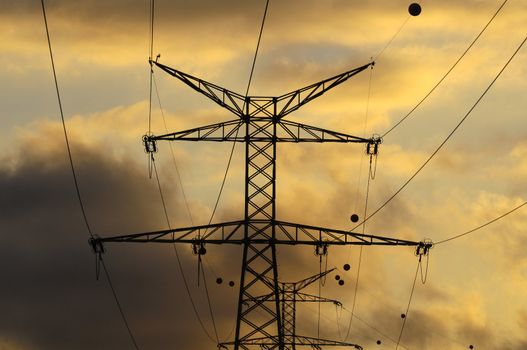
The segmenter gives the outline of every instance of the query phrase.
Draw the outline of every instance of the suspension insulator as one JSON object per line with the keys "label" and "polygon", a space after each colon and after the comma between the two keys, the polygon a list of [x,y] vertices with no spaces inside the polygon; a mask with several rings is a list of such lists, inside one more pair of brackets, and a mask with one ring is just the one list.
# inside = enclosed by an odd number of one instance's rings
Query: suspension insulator
{"label": "suspension insulator", "polygon": [[146,153],[156,153],[157,151],[157,147],[156,140],[152,137],[155,137],[151,134],[145,134],[142,138]]}
{"label": "suspension insulator", "polygon": [[105,251],[103,244],[96,235],[94,238],[89,239],[89,243],[92,248],[93,252],[96,254],[103,254]]}
{"label": "suspension insulator", "polygon": [[431,240],[427,239],[426,239],[422,241],[416,246],[415,255],[418,256],[427,256],[430,250],[433,246],[433,242]]}
{"label": "suspension insulator", "polygon": [[206,253],[205,243],[200,241],[197,241],[192,243],[192,250],[194,255],[205,255]]}
{"label": "suspension insulator", "polygon": [[315,255],[318,256],[323,256],[327,255],[328,249],[328,245],[323,243],[320,243],[315,246]]}
{"label": "suspension insulator", "polygon": [[379,150],[379,146],[382,142],[382,138],[378,135],[373,135],[371,139],[369,141],[366,146],[366,154],[369,155],[378,155]]}

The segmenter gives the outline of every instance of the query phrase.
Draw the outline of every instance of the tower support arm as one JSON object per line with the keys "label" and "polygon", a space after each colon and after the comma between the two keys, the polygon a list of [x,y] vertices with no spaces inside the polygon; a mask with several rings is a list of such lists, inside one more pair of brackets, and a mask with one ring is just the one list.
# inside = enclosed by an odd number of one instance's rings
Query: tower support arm
{"label": "tower support arm", "polygon": [[420,242],[405,240],[394,238],[375,235],[361,234],[348,231],[300,224],[281,221],[275,222],[277,241],[282,244],[288,244],[321,245],[392,245],[415,246],[419,246]]}
{"label": "tower support arm", "polygon": [[245,224],[244,220],[181,228],[140,233],[95,238],[89,241],[91,245],[110,242],[149,243],[149,242],[162,243],[194,243],[198,242],[214,244],[236,244],[240,245],[249,241],[254,244],[300,245],[398,245],[419,247],[424,242],[419,242],[375,235],[361,234],[348,231],[300,224],[273,220],[263,220],[251,220],[250,227],[254,225],[274,225],[276,232],[275,238],[248,238],[244,237]]}
{"label": "tower support arm", "polygon": [[[321,143],[325,142],[342,143],[359,143],[370,144],[378,141],[372,138],[364,138],[295,122],[282,120],[276,123],[277,133],[276,138],[272,135],[261,132],[256,123],[251,121],[251,125],[257,125],[251,129],[253,133],[249,135],[253,142],[273,142],[273,138],[278,142],[290,142],[294,143],[309,142],[314,142]],[[243,132],[239,132],[243,124],[243,120],[237,119],[180,131],[156,136],[148,136],[149,140],[156,141],[162,140],[171,141],[211,141],[220,142],[224,141],[241,142],[245,141],[246,137]],[[258,118],[259,122],[273,123],[272,118]]]}
{"label": "tower support arm", "polygon": [[329,142],[352,143],[364,143],[368,144],[374,141],[372,139],[368,139],[326,129],[285,120],[281,120],[277,125],[277,141],[288,142]]}
{"label": "tower support arm", "polygon": [[324,277],[335,270],[337,268],[333,268],[325,271],[306,278],[296,282],[290,283],[292,282],[281,283],[283,287],[281,288],[289,290],[299,291],[305,288],[320,279]]}
{"label": "tower support arm", "polygon": [[204,243],[219,244],[224,243],[239,244],[243,244],[244,221],[233,221],[229,222],[173,229],[125,235],[121,235],[105,237],[98,237],[89,241],[91,245],[102,243],[113,242],[146,243],[152,242],[161,243],[195,243],[199,242]]}
{"label": "tower support arm", "polygon": [[244,122],[239,119],[229,121],[203,126],[181,131],[157,136],[152,136],[149,138],[155,141],[161,140],[174,141],[217,141],[215,142],[228,141],[241,142],[245,140],[245,136],[238,131]]}
{"label": "tower support arm", "polygon": [[245,98],[244,96],[214,84],[167,66],[155,61],[152,61],[157,67],[178,79],[196,91],[204,95],[219,105],[229,110],[233,113],[241,117],[244,112],[243,107],[245,102]]}
{"label": "tower support arm", "polygon": [[374,65],[374,61],[370,63],[323,80],[305,87],[299,89],[280,96],[276,99],[279,105],[279,109],[277,115],[280,119],[287,115],[333,88],[341,84],[353,76],[361,72],[367,68]]}
{"label": "tower support arm", "polygon": [[[279,298],[279,301],[284,302],[330,302],[339,306],[343,305],[337,300],[304,293],[296,292],[289,292],[287,297],[283,297]],[[275,297],[271,294],[255,297],[249,301],[253,302],[268,301],[275,301]],[[295,297],[291,296],[294,295]]]}
{"label": "tower support arm", "polygon": [[[320,349],[324,346],[329,346],[352,347],[359,350],[364,349],[359,345],[352,343],[330,340],[315,338],[303,336],[296,336],[290,341],[285,341],[284,344],[286,346],[310,346],[314,349]],[[246,339],[239,344],[248,346],[253,345],[258,345],[264,348],[266,347],[270,348],[274,348],[278,343],[278,337],[273,336],[271,337],[262,337]],[[224,346],[234,345],[234,342],[226,342],[219,345]]]}
{"label": "tower support arm", "polygon": [[245,96],[199,78],[162,64],[156,61],[152,61],[157,67],[178,79],[196,91],[204,95],[222,107],[227,109],[241,118],[262,115],[281,119],[287,115],[333,88],[341,84],[353,76],[374,65],[374,62],[350,70],[310,85],[277,97],[269,96]]}

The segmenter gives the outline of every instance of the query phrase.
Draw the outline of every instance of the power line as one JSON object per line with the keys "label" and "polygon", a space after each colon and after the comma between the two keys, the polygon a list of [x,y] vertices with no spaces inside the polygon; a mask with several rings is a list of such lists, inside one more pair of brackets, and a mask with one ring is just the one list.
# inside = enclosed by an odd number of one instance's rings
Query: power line
{"label": "power line", "polygon": [[[172,244],[180,272],[181,273],[187,295],[190,301],[195,315],[203,331],[206,335],[212,342],[217,344],[220,341],[214,339],[209,333],[206,328],[200,316],[195,303],[187,280],[184,271],[178,250],[175,244]],[[171,225],[165,200],[160,182],[155,160],[152,156],[151,158],[152,164],[161,200],[167,225],[171,230]],[[215,328],[215,324],[213,320],[213,324]]]}
{"label": "power line", "polygon": [[262,35],[266,18],[267,12],[268,10],[269,0],[266,0],[266,4],[263,17],[262,20],[258,39],[256,48],[253,60],[249,78],[247,87],[245,95],[247,97],[249,93],[250,86],[251,84],[255,66],[257,57],[259,50]]}
{"label": "power line", "polygon": [[457,60],[443,76],[436,84],[416,105],[400,120],[380,137],[384,138],[387,135],[402,123],[423,103],[435,90],[444,80],[451,72],[463,58],[466,54],[480,37],[501,10],[508,0],[505,0],[484,27],[468,47]]}
{"label": "power line", "polygon": [[527,205],[527,201],[523,203],[506,212],[495,218],[481,225],[467,231],[463,233],[455,235],[446,239],[434,243],[434,245],[437,245],[445,243],[462,237],[470,234],[491,224],[509,215],[518,210],[524,206]]}
{"label": "power line", "polygon": [[[341,306],[342,309],[347,312],[351,314],[350,315],[358,320],[366,326],[385,338],[390,340],[391,341],[395,344],[397,343],[397,340],[383,332],[374,326],[367,322],[362,318],[360,317],[355,313],[353,313],[345,307]],[[401,348],[408,349],[404,346],[400,345]]]}
{"label": "power line", "polygon": [[[256,48],[250,72],[249,78],[245,95],[247,97],[249,93],[255,66],[257,57],[259,50],[262,35],[263,31],[268,8],[269,0],[267,0],[261,25]],[[210,225],[213,219],[219,203],[223,191],[230,167],[236,144],[236,140],[234,141],[231,149],[226,168],[224,175],[217,198],[210,218],[208,224]],[[239,131],[238,127],[236,131],[235,140],[237,138]],[[245,109],[245,105],[246,101],[244,101],[244,105],[243,109]]]}
{"label": "power line", "polygon": [[[82,214],[86,228],[91,238],[94,239],[95,237],[91,230],[83,202],[73,160],[64,116],[59,87],[55,67],[49,30],[45,8],[44,0],[41,0],[42,11],[43,15],[52,69],[55,87],[60,113],[64,136],[71,170],[72,173],[78,201]],[[108,283],[122,319],[135,349],[139,350],[136,340],[132,332],[117,294],[110,277],[108,269],[103,259],[101,254],[98,254],[98,259],[102,264]]]}
{"label": "power line", "polygon": [[[164,115],[158,90],[157,85],[154,79],[154,74],[152,66],[153,52],[155,4],[155,0],[151,0],[150,15],[150,55],[149,59],[150,69],[149,104],[149,129],[148,133],[151,134],[151,121],[152,103],[153,83],[155,86],[155,90],[158,100],[165,129],[167,129],[166,121]],[[179,253],[176,246],[173,245],[174,250],[187,293],[196,317],[202,329],[209,339],[214,342],[214,340],[207,331],[198,311],[191,294],[189,286],[180,260]],[[149,155],[149,164],[153,166],[165,216],[168,227],[171,229],[171,226],[165,200],[159,178],[153,155]],[[179,180],[180,186],[191,223],[194,225],[192,216],[180,176],[172,146],[170,144],[170,149],[172,157],[173,163],[176,169],[177,176]],[[215,319],[212,310],[212,308],[207,286],[205,280],[205,289],[214,332],[216,340],[215,343],[219,344],[219,339]]]}
{"label": "power line", "polygon": [[[209,226],[213,219],[219,203],[226,181],[233,156],[236,143],[234,141],[228,160],[227,166],[213,210],[209,222]],[[185,275],[181,264],[176,246],[174,244],[174,247],[187,292],[197,318],[203,330],[212,341],[214,340],[206,330],[202,321],[197,311],[197,309],[191,295]],[[247,88],[246,95],[248,95],[252,79],[257,56],[265,21],[269,0],[267,0],[259,36]],[[167,210],[154,158],[150,156],[150,161],[154,168],[160,194],[167,222],[167,223],[171,229]],[[216,339],[216,343],[219,343],[219,339],[215,320],[210,297],[205,280],[205,290],[212,322]],[[152,0],[151,17],[151,26],[150,65],[152,65],[153,45],[153,40],[154,0]],[[151,69],[150,80],[150,111],[151,111],[152,99],[152,80],[155,86],[156,92],[161,109],[161,104],[157,87],[157,85],[153,77],[153,72]],[[179,171],[177,171],[186,205],[191,221],[193,221],[187,199],[182,186],[181,179],[179,175]],[[172,148],[171,149],[174,164],[177,170],[177,166]],[[151,124],[150,119],[151,112],[149,114],[149,133]],[[163,112],[162,113],[166,129],[166,123]],[[238,135],[238,129],[236,133]]]}
{"label": "power line", "polygon": [[403,320],[403,321],[398,339],[396,345],[396,350],[398,349],[401,339],[405,326],[408,316],[408,314],[411,303],[413,296],[416,283],[418,274],[420,268],[421,258],[420,258],[418,263],[413,282],[411,290],[410,295],[405,314],[404,314],[400,316],[404,315]]}
{"label": "power line", "polygon": [[93,239],[94,237],[91,228],[88,221],[85,209],[79,187],[78,180],[75,169],[69,142],[69,139],[66,127],[63,110],[61,99],[56,72],[50,37],[45,9],[44,0],[41,0],[42,9],[46,32],[49,51],[51,62],[54,81],[57,98],[59,107],[64,136],[66,144],[67,151],[69,159],[70,167],[72,173],[77,196],[78,201],[83,216],[84,222],[88,232]]}
{"label": "power line", "polygon": [[[169,143],[169,147],[171,155],[172,161],[174,165],[176,173],[186,208],[191,224],[194,225],[194,222],[187,197],[184,188],[181,176],[173,148],[172,143]],[[153,81],[156,94],[159,105],[160,111],[162,118],[165,131],[168,133],[168,130],[165,116],[160,97],[156,80],[155,75],[153,75]]]}
{"label": "power line", "polygon": [[[360,276],[362,257],[363,251],[363,247],[361,244],[359,251],[357,274],[354,288],[354,292],[352,306],[351,315],[345,339],[346,342],[350,332],[356,306],[357,295],[358,291]],[[369,195],[370,187],[370,182],[372,178],[371,173],[372,175],[372,159],[373,155],[370,155],[369,169],[368,176],[366,194],[364,210],[364,217],[366,217],[368,208]],[[365,220],[362,224],[362,234],[366,233],[365,232],[365,227],[366,223]]]}
{"label": "power line", "polygon": [[150,136],[151,132],[152,101],[152,97],[153,69],[153,62],[152,64],[153,56],[153,52],[154,30],[154,26],[155,4],[155,0],[151,0],[150,13],[150,39],[149,62],[150,67],[149,72],[149,102],[148,125],[148,133]]}
{"label": "power line", "polygon": [[392,42],[395,38],[400,32],[406,24],[410,18],[410,16],[407,16],[407,17],[401,25],[393,35],[387,43],[382,49],[375,57],[375,61],[379,60],[378,59],[384,52]]}
{"label": "power line", "polygon": [[101,255],[99,253],[99,259],[101,263],[113,296],[117,306],[122,319],[129,334],[135,349],[139,349],[135,338],[132,332],[126,317],[122,306],[118,298],[118,296],[114,287],[107,267]]}
{"label": "power line", "polygon": [[461,119],[455,127],[433,152],[427,159],[401,187],[393,194],[378,208],[372,213],[368,216],[360,223],[351,229],[352,231],[370,219],[380,211],[404,189],[424,168],[434,157],[443,147],[459,128],[468,117],[494,84],[508,66],[509,64],[523,46],[527,40],[527,35],[511,56],[491,82],[479,97],[468,111]]}

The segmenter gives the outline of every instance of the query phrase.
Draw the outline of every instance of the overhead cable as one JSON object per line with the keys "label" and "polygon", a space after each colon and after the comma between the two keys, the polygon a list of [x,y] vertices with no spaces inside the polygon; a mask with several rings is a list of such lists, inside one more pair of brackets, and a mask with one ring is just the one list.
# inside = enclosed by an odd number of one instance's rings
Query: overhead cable
{"label": "overhead cable", "polygon": [[425,167],[443,147],[446,144],[481,101],[501,75],[508,66],[512,60],[523,46],[527,40],[527,35],[511,56],[491,82],[471,107],[454,128],[426,160],[405,182],[397,191],[393,194],[378,208],[368,216],[360,223],[351,229],[352,231],[370,219],[380,211],[404,189]]}
{"label": "overhead cable", "polygon": [[[203,331],[212,342],[219,344],[219,339],[215,319],[212,310],[209,293],[205,282],[205,289],[208,302],[211,319],[215,336],[215,341],[206,329],[204,324],[200,316],[192,296],[186,276],[184,272],[177,247],[174,243],[173,248],[176,256],[180,272],[190,301],[195,315]],[[153,54],[154,26],[155,4],[155,0],[151,0],[150,17],[150,55],[149,59],[150,67],[150,80],[149,103],[149,134],[151,134],[151,121],[152,101],[153,85],[155,86],[155,90],[159,104],[165,129],[168,133],[167,127],[155,78],[152,64]],[[154,169],[159,192],[166,220],[169,230],[171,227],[165,200],[159,178],[154,158],[152,154],[149,155],[149,163]],[[184,199],[186,207],[190,220],[193,225],[193,220],[186,195],[183,186],[172,146],[170,144],[170,149],[174,166],[175,166],[181,189]]]}
{"label": "overhead cable", "polygon": [[[192,296],[188,282],[185,275],[181,259],[177,248],[175,244],[173,244],[173,247],[180,272],[181,273],[187,295],[190,301],[195,315],[203,331],[209,340],[217,344],[219,343],[218,339],[215,340],[209,333],[206,328],[200,316],[195,302]],[[153,156],[151,160],[152,162],[153,168],[163,208],[166,221],[170,231],[172,228],[168,214],[168,212],[159,177],[156,164]],[[213,325],[217,334],[215,326],[214,319],[213,318]]]}
{"label": "overhead cable", "polygon": [[504,0],[504,1],[491,18],[484,27],[467,48],[457,60],[435,85],[415,106],[402,118],[394,125],[381,136],[382,139],[402,123],[425,101],[435,90],[444,80],[452,71],[463,58],[476,42],[484,32],[494,19],[501,10],[508,0]]}
{"label": "overhead cable", "polygon": [[[345,339],[347,342],[351,328],[355,310],[356,306],[357,296],[359,286],[361,266],[363,250],[362,244],[359,249],[358,263],[357,272],[355,283],[354,290],[352,305],[351,314]],[[365,203],[364,208],[364,217],[366,217],[368,209],[368,205],[370,188],[370,182],[372,178],[371,174],[372,172],[372,159],[373,155],[370,155],[369,169],[367,182]],[[363,221],[362,226],[362,234],[365,234],[365,229],[366,221]]]}
{"label": "overhead cable", "polygon": [[[190,208],[189,202],[185,192],[183,183],[182,179],[176,159],[172,143],[169,143],[169,147],[173,164],[176,172],[176,176],[178,180],[179,185],[184,201],[186,208],[187,213],[192,226],[194,226],[194,220]],[[156,94],[162,118],[165,132],[169,133],[163,108],[162,106],[155,75],[153,75],[153,81]]]}
{"label": "overhead cable", "polygon": [[[226,168],[224,175],[217,198],[210,218],[208,224],[210,225],[213,219],[217,209],[219,202],[221,198],[230,167],[236,144],[236,141],[238,134],[240,128],[237,128],[233,143],[228,160]],[[266,18],[267,10],[268,10],[269,0],[266,0],[266,4],[257,43],[255,52],[251,68],[245,96],[246,97],[248,96],[251,84],[255,66],[257,57],[259,50],[262,35]],[[243,110],[245,110],[246,98],[244,101]]]}
{"label": "overhead cable", "polygon": [[403,317],[403,320],[401,328],[396,345],[396,350],[398,349],[402,336],[408,316],[409,311],[413,296],[417,279],[418,274],[421,264],[421,259],[419,259],[419,260],[413,281],[412,287],[411,290],[410,295],[405,313],[400,316]]}
{"label": "overhead cable", "polygon": [[[41,0],[42,11],[44,20],[47,39],[55,87],[60,113],[64,136],[71,170],[72,173],[78,201],[82,214],[86,228],[89,234],[91,239],[94,239],[95,237],[91,230],[82,198],[75,168],[71,151],[62,105],[59,86],[55,67],[54,60],[45,7],[44,0]],[[139,348],[128,322],[117,294],[110,277],[108,269],[101,255],[99,253],[98,258],[102,264],[108,283],[122,319],[135,349],[139,350]]]}
{"label": "overhead cable", "polygon": [[527,201],[526,201],[510,210],[491,220],[481,225],[467,231],[463,233],[455,235],[446,239],[439,241],[434,243],[434,246],[448,242],[462,237],[468,235],[489,225],[509,215],[518,210],[524,206],[527,205]]}

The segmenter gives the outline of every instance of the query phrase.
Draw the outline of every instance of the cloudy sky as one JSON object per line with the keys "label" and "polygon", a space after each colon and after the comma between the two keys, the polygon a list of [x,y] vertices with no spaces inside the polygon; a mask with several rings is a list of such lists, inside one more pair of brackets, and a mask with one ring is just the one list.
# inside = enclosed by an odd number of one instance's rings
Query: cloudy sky
{"label": "cloudy sky", "polygon": [[[40,1],[0,1],[1,156],[0,169],[0,350],[73,349],[133,349],[105,276],[95,280],[95,261],[76,198],[60,122]],[[375,60],[375,69],[364,72],[289,116],[291,120],[365,137],[385,132],[413,108],[452,66],[503,2],[494,0],[422,1],[422,15],[410,18],[407,9],[410,2],[387,0],[369,1],[342,0],[270,1],[250,95],[278,95]],[[45,2],[72,153],[89,222],[98,236],[166,229],[166,223],[155,181],[148,178],[147,160],[140,141],[148,126],[149,1],[50,1]],[[527,48],[523,48],[441,151],[401,193],[366,224],[365,232],[406,239],[439,241],[482,224],[526,201],[527,153]],[[400,348],[429,349],[527,349],[527,290],[527,206],[474,234],[435,247],[431,252],[426,283],[417,282]],[[384,138],[370,190],[368,212],[375,210],[417,170],[464,116],[527,35],[527,1],[509,0],[490,26],[438,89],[403,123]],[[161,62],[237,92],[245,93],[265,1],[157,0],[153,54],[161,53]],[[217,347],[201,328],[188,301],[172,246],[111,244],[104,256],[128,321],[140,349],[213,349]],[[363,215],[369,164],[362,146],[352,145],[280,145],[278,152],[278,219],[351,230],[350,214]],[[366,247],[363,251],[355,314],[348,340],[369,349],[395,348],[418,262],[410,247]],[[191,226],[183,192],[195,224],[205,224],[209,220],[228,159],[230,144],[180,143],[172,145],[181,178],[177,177],[167,143],[162,143],[156,158],[172,226]],[[209,247],[204,266],[220,340],[231,339],[235,319],[241,248]],[[232,119],[230,114],[157,69],[155,76],[167,127],[171,131]],[[357,272],[359,249],[343,247],[329,249],[328,267],[335,267],[346,283],[340,287],[331,276],[321,290],[324,296],[342,301],[344,309],[321,305],[320,337],[343,340],[349,322]],[[243,146],[235,147],[233,161],[215,221],[240,219],[243,214]],[[280,275],[288,282],[319,272],[319,262],[311,248],[279,249]],[[206,332],[214,338],[203,285],[197,285],[197,262],[188,246],[179,247],[186,276]],[[301,305],[298,316],[298,334],[317,336],[318,306]],[[160,106],[155,98],[152,112],[153,133],[165,132]],[[216,277],[236,281],[235,287],[214,284]],[[350,271],[341,270],[344,263],[353,265]]]}

